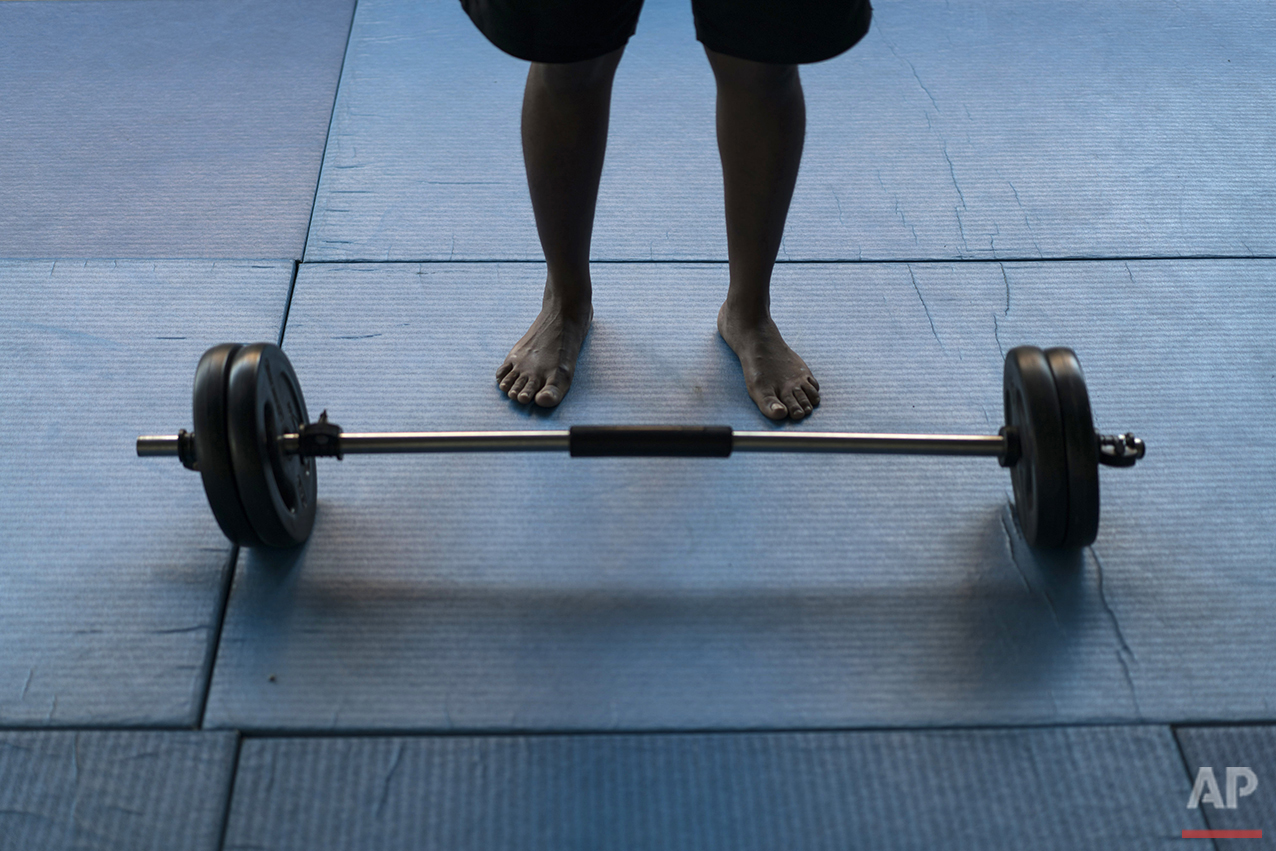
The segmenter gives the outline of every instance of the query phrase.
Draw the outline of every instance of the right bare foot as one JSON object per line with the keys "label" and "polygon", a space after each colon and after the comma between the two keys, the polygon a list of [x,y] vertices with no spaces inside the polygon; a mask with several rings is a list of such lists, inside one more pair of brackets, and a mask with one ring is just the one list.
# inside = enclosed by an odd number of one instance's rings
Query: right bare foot
{"label": "right bare foot", "polygon": [[547,293],[540,312],[525,335],[515,344],[496,374],[500,389],[511,399],[526,404],[534,400],[540,407],[553,407],[560,403],[570,387],[578,355],[592,320],[592,306],[587,302],[582,305],[565,305]]}

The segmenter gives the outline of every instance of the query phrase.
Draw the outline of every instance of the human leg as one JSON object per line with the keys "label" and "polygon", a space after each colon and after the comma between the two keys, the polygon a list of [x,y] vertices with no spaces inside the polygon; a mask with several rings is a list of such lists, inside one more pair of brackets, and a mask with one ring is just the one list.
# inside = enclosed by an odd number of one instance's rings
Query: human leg
{"label": "human leg", "polygon": [[624,47],[594,59],[567,63],[531,63],[522,108],[522,139],[527,177],[537,228],[548,269],[541,310],[524,337],[514,346],[496,374],[500,389],[516,401],[550,407],[558,404],[570,387],[576,360],[592,319],[589,250],[599,182],[605,154],[612,81]]}
{"label": "human leg", "polygon": [[800,164],[805,131],[805,106],[797,66],[756,62],[705,49],[717,81],[717,135],[723,169],[730,281],[727,296],[718,316],[718,331],[740,359],[748,392],[764,415],[772,419],[803,419],[819,402],[818,383],[803,360],[785,343],[770,314],[770,280]]}

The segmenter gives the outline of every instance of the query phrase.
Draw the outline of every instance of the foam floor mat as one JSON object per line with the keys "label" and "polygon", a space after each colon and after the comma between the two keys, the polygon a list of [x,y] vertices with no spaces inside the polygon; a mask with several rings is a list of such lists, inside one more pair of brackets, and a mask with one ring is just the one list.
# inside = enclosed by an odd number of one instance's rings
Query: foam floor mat
{"label": "foam floor mat", "polygon": [[0,258],[79,257],[297,258],[301,257],[355,0],[116,0],[112,2],[0,3],[0,90],[5,94],[0,146]]}
{"label": "foam floor mat", "polygon": [[313,739],[245,740],[227,834],[227,848],[318,849],[357,847],[377,851],[396,849],[697,849],[968,849],[1178,848],[1182,828],[1203,828],[1200,814],[1182,809],[1189,787],[1170,732],[1167,728],[1113,728],[930,732]]}
{"label": "foam floor mat", "polygon": [[194,851],[215,851],[219,846],[238,743],[235,734],[168,731],[66,731],[0,731],[0,851],[64,851],[71,848],[87,851],[163,851],[178,848]]}
{"label": "foam floor mat", "polygon": [[172,434],[191,425],[191,389],[197,360],[207,346],[229,339],[278,337],[292,272],[291,262],[0,261],[5,306],[0,316],[0,670],[0,726],[142,725],[189,726],[199,722],[232,549],[208,511],[199,477],[172,458],[137,458],[134,443],[138,434]]}
{"label": "foam floor mat", "polygon": [[[1276,475],[1271,346],[1273,262],[1071,263],[791,266],[776,272],[775,317],[821,381],[823,405],[795,429],[995,433],[1000,423],[1002,351],[1013,344],[1073,345],[1086,369],[1098,428],[1144,436],[1149,457],[1134,470],[1103,470],[1103,523],[1095,546],[1067,558],[1048,557],[1025,548],[1010,507],[1009,478],[991,459],[741,456],[728,459],[571,459],[547,453],[351,458],[321,464],[318,525],[307,547],[280,555],[243,553],[237,569],[210,694],[208,724],[253,729],[573,730],[958,725],[1254,718],[1269,712],[1273,545],[1276,505],[1261,496]],[[492,373],[537,310],[544,269],[534,264],[302,266],[284,339],[313,410],[324,408],[349,431],[553,428],[582,423],[726,423],[738,428],[772,428],[746,397],[736,360],[712,330],[726,270],[708,265],[612,266],[595,276],[595,322],[568,399],[554,412],[527,411],[498,393]]]}
{"label": "foam floor mat", "polygon": [[[994,0],[937,6],[929,0],[882,0],[866,39],[842,57],[802,68],[808,119],[805,149],[780,260],[1276,255],[1276,136],[1270,80],[1276,72],[1276,9],[1261,0],[1109,3]],[[325,158],[306,260],[541,259],[523,168],[518,120],[527,65],[492,47],[452,0],[364,0],[359,4]],[[616,77],[609,141],[591,250],[596,259],[651,260],[726,259],[721,172],[714,134],[714,79],[694,32],[688,0],[648,0]]]}

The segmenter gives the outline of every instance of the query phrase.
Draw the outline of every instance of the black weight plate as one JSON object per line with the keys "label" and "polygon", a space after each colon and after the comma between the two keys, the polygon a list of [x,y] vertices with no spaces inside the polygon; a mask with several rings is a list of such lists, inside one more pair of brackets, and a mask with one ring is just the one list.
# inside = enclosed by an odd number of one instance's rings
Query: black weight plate
{"label": "black weight plate", "polygon": [[242,347],[238,344],[220,344],[206,351],[198,364],[193,391],[193,424],[198,467],[209,504],[222,531],[232,542],[245,546],[259,546],[261,541],[250,522],[239,496],[227,439],[227,383],[230,365],[234,356]]}
{"label": "black weight plate", "polygon": [[1085,380],[1077,357],[1070,348],[1051,348],[1044,352],[1054,379],[1059,401],[1067,460],[1069,511],[1062,547],[1078,548],[1090,545],[1097,536],[1100,509],[1098,459],[1098,447]]}
{"label": "black weight plate", "polygon": [[1032,547],[1057,548],[1063,544],[1069,511],[1067,458],[1058,397],[1050,367],[1041,348],[1022,346],[1011,350],[1006,354],[1003,388],[1006,424],[1018,431],[1021,457],[1011,470],[1017,513],[1025,539]]}
{"label": "black weight plate", "polygon": [[285,353],[275,344],[257,343],[242,347],[231,362],[228,384],[228,443],[241,501],[252,526],[263,543],[272,547],[292,547],[307,540],[314,523],[317,488],[314,459],[280,452],[276,439],[279,434],[296,433],[308,418],[299,382]]}

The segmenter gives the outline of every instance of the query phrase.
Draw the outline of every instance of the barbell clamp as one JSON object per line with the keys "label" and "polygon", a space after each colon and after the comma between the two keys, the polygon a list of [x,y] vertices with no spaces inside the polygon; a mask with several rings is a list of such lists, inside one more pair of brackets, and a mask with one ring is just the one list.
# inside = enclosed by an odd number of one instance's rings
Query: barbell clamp
{"label": "barbell clamp", "polygon": [[1145,456],[1146,448],[1144,441],[1130,433],[1119,435],[1104,435],[1096,433],[1099,448],[1098,457],[1098,462],[1106,466],[1123,468],[1132,467]]}
{"label": "barbell clamp", "polygon": [[177,435],[177,454],[184,467],[193,471],[199,470],[194,434],[188,432],[182,428]]}
{"label": "barbell clamp", "polygon": [[298,431],[298,453],[304,457],[334,457],[342,461],[343,453],[341,443],[342,428],[329,420],[325,408],[316,422],[303,424]]}
{"label": "barbell clamp", "polygon": [[999,465],[1004,468],[1012,467],[1018,463],[1021,457],[1021,447],[1017,428],[1010,426],[1002,426],[997,433],[1003,438],[1004,444],[1003,450],[997,457]]}

